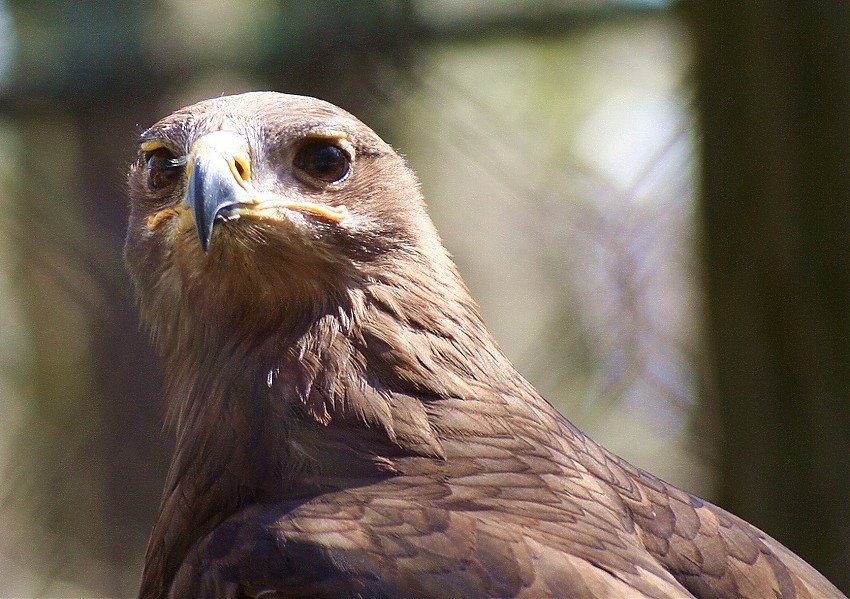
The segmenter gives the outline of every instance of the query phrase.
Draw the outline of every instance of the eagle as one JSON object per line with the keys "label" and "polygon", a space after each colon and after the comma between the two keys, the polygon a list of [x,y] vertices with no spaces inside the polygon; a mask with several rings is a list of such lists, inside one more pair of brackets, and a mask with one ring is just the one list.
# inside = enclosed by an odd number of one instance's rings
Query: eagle
{"label": "eagle", "polygon": [[138,156],[128,175],[130,213],[125,258],[139,301],[141,317],[161,357],[165,376],[165,406],[177,441],[145,560],[140,599],[216,597],[415,598],[836,598],[845,596],[807,563],[756,527],[620,459],[587,437],[539,395],[511,364],[490,333],[427,213],[417,179],[398,153],[353,115],[315,98],[270,92],[254,92],[206,100],[174,112],[140,135]]}

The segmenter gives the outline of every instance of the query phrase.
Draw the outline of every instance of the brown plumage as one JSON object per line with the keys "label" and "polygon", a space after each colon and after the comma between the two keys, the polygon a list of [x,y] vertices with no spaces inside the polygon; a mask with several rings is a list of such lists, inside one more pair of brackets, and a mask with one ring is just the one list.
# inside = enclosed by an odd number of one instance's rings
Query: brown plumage
{"label": "brown plumage", "polygon": [[176,112],[143,133],[139,158],[130,171],[131,215],[125,256],[140,299],[143,318],[161,353],[167,376],[167,401],[178,441],[146,559],[140,597],[465,597],[723,597],[842,597],[841,593],[798,557],[751,525],[628,464],[594,443],[551,407],[515,370],[491,337],[427,215],[414,174],[388,145],[350,114],[316,99],[272,93],[254,93],[205,101]]}

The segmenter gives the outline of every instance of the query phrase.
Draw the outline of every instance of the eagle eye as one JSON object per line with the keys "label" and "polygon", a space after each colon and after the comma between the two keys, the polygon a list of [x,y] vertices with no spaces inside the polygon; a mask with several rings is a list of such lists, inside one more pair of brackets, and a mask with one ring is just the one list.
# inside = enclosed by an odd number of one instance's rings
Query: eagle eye
{"label": "eagle eye", "polygon": [[350,158],[340,147],[327,140],[316,139],[307,141],[298,150],[293,161],[294,166],[314,179],[328,183],[338,183],[345,179],[350,171]]}
{"label": "eagle eye", "polygon": [[144,158],[148,171],[148,185],[151,190],[156,191],[162,190],[175,184],[181,175],[186,163],[185,157],[177,157],[170,151],[163,147],[161,147],[144,153]]}

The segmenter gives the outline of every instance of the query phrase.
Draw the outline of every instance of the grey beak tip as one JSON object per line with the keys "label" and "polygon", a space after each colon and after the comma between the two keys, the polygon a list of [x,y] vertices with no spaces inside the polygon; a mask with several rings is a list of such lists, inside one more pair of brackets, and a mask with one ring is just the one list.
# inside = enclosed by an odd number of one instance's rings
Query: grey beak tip
{"label": "grey beak tip", "polygon": [[194,214],[198,238],[202,249],[207,254],[212,238],[216,219],[221,211],[239,204],[246,194],[233,178],[228,165],[224,159],[215,160],[199,159],[194,165],[186,198],[186,202]]}

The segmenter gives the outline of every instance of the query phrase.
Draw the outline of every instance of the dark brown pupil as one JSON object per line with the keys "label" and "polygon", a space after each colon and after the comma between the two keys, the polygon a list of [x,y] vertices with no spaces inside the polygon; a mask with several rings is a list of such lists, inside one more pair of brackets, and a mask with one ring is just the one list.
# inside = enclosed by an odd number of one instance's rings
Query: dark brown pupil
{"label": "dark brown pupil", "polygon": [[185,165],[185,159],[176,158],[168,149],[160,148],[144,154],[148,170],[148,185],[153,190],[160,190],[174,184],[179,178]]}
{"label": "dark brown pupil", "polygon": [[330,183],[341,181],[349,174],[350,162],[348,157],[342,149],[332,143],[320,140],[308,142],[301,147],[295,156],[294,165],[315,179]]}

